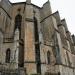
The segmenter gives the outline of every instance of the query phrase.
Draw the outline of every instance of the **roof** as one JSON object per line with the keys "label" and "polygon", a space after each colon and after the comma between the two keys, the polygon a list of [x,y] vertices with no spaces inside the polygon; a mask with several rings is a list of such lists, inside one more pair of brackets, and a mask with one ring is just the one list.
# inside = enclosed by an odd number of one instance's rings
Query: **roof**
{"label": "roof", "polygon": [[[26,4],[26,2],[19,2],[13,3],[9,1],[12,5],[22,4]],[[40,9],[43,8],[32,3],[30,4],[33,5],[33,6],[38,8]]]}

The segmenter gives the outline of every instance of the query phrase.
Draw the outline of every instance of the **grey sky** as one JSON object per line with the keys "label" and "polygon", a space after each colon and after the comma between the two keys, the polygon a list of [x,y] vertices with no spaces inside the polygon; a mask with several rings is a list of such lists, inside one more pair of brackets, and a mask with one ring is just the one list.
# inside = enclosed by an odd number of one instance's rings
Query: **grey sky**
{"label": "grey sky", "polygon": [[[75,34],[75,0],[50,0],[52,9],[53,13],[54,12],[58,10],[60,14],[61,18],[61,19],[65,18],[69,29],[72,34]],[[42,6],[43,4],[44,3],[48,0],[32,0],[32,3],[37,4],[35,5]],[[25,0],[9,0],[12,2],[23,2],[27,0]]]}

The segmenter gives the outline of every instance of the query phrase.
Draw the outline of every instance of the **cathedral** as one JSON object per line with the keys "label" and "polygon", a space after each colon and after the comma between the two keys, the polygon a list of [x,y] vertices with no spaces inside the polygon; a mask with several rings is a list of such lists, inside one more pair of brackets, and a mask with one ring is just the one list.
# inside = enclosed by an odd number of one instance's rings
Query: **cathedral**
{"label": "cathedral", "polygon": [[[65,19],[61,19],[60,16],[59,12],[57,11],[54,13],[52,13],[51,6],[50,7],[50,2],[49,0],[45,3],[44,3],[42,7],[40,7],[36,5],[31,3],[31,0],[27,0],[24,2],[11,3],[9,0],[0,0],[0,75],[36,75],[75,75],[75,35],[71,35],[70,31],[69,31],[67,26],[66,21]],[[12,74],[11,73],[7,74],[9,73],[7,72],[12,72]]]}

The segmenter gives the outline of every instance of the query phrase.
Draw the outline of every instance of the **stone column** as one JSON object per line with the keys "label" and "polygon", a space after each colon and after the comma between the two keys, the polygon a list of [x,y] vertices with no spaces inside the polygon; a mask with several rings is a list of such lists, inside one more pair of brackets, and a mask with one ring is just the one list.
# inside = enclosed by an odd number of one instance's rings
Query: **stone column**
{"label": "stone column", "polygon": [[[24,66],[26,69],[28,74],[35,73],[36,73],[36,69],[35,58],[35,48],[34,35],[34,23],[33,14],[34,16],[33,11],[33,6],[32,5],[27,3],[25,9],[25,19],[24,30],[25,34],[24,39]],[[32,68],[33,67],[35,68]]]}
{"label": "stone column", "polygon": [[26,0],[27,5],[28,4],[31,4],[31,0]]}
{"label": "stone column", "polygon": [[3,59],[2,57],[3,53],[2,47],[3,45],[3,35],[1,31],[0,32],[0,63],[2,63]]}
{"label": "stone column", "polygon": [[18,60],[19,48],[19,30],[18,27],[15,31],[14,40],[14,47],[13,52],[13,56],[12,63],[14,61],[16,66],[14,67],[17,68],[18,68]]}

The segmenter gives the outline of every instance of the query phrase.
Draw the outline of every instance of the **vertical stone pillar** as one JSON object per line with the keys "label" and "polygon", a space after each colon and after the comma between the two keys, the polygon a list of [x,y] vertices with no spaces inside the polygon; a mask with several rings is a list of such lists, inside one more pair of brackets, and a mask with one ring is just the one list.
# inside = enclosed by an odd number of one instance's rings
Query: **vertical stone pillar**
{"label": "vertical stone pillar", "polygon": [[3,34],[0,30],[0,62],[1,64],[3,60],[2,56],[3,54],[2,45],[3,47]]}
{"label": "vertical stone pillar", "polygon": [[13,59],[10,61],[15,62],[15,68],[18,68],[18,60],[19,48],[19,31],[18,27],[15,31],[14,40],[14,44],[13,55]]}
{"label": "vertical stone pillar", "polygon": [[[36,73],[36,69],[35,56],[35,48],[34,35],[34,22],[33,15],[34,17],[33,10],[33,6],[30,4],[26,3],[25,12],[25,19],[24,30],[25,34],[24,39],[24,67],[25,67],[28,74],[35,73]],[[28,1],[29,1],[30,0],[28,0]],[[35,68],[32,68],[33,67]]]}
{"label": "vertical stone pillar", "polygon": [[26,0],[26,3],[31,4],[31,0]]}

